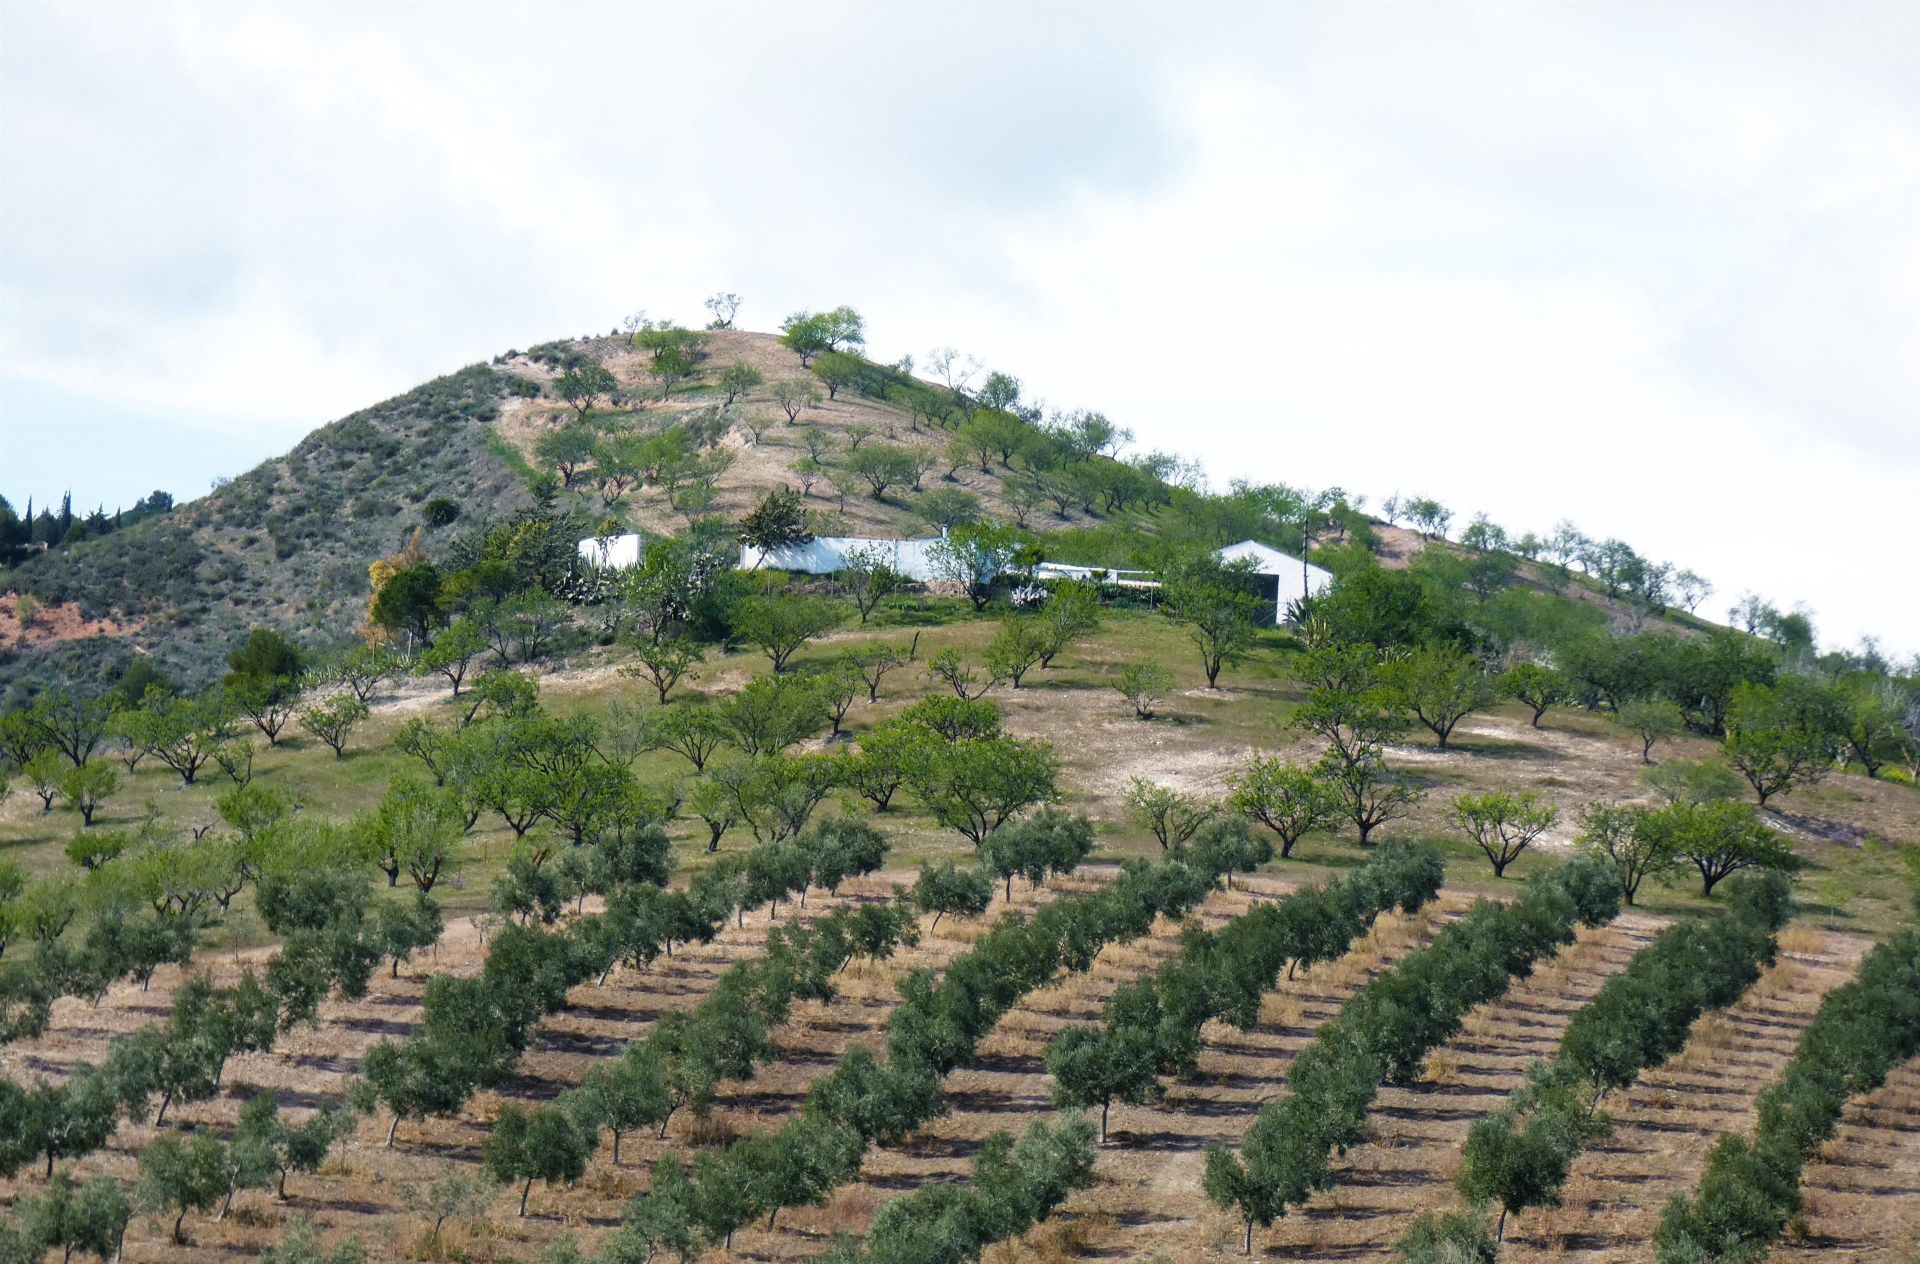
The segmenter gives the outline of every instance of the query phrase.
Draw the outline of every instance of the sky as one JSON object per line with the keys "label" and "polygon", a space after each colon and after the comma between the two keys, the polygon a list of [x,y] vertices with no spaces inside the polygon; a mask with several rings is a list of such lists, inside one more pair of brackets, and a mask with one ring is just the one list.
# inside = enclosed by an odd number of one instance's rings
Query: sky
{"label": "sky", "polygon": [[852,304],[866,316],[872,354],[888,360],[949,344],[1023,380],[1029,399],[1101,410],[1152,446],[1199,458],[1213,477],[1439,497],[1462,523],[1479,510],[1516,532],[1570,521],[1712,579],[1712,616],[1746,591],[1813,610],[1823,643],[1920,654],[1920,591],[1912,561],[1920,454],[1920,5],[1044,5],[56,6],[0,5],[0,492],[114,507],[159,486],[184,500],[286,448],[314,426],[510,347],[609,329],[633,311],[698,324],[708,293],[740,292],[743,327],[771,329],[792,310]]}

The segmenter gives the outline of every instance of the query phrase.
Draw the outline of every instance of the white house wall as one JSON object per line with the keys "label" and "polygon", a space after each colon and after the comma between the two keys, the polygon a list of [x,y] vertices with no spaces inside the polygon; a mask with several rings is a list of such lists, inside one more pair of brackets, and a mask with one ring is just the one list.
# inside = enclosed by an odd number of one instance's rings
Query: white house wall
{"label": "white house wall", "polygon": [[578,554],[591,565],[604,569],[623,569],[639,564],[645,541],[642,535],[629,533],[601,538],[597,537],[580,540],[577,546]]}
{"label": "white house wall", "polygon": [[851,553],[877,549],[895,570],[910,579],[922,582],[932,581],[935,577],[928,552],[940,538],[889,540],[854,537],[817,537],[806,543],[765,550],[749,545],[742,545],[740,560],[741,569],[772,569],[818,575],[837,573],[847,567]]}

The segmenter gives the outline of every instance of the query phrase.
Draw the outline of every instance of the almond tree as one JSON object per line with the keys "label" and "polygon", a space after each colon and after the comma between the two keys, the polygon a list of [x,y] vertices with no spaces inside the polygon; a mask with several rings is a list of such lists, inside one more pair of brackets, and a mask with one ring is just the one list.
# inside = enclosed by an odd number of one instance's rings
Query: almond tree
{"label": "almond tree", "polygon": [[1287,764],[1276,757],[1255,757],[1241,772],[1229,778],[1228,810],[1264,825],[1280,839],[1279,855],[1288,858],[1294,846],[1307,834],[1339,818],[1340,800],[1323,775],[1315,770]]}
{"label": "almond tree", "polygon": [[1454,805],[1454,821],[1484,853],[1492,865],[1496,878],[1503,877],[1506,868],[1558,819],[1558,809],[1540,802],[1535,792],[1527,791],[1517,795],[1499,792],[1463,795],[1456,798]]}

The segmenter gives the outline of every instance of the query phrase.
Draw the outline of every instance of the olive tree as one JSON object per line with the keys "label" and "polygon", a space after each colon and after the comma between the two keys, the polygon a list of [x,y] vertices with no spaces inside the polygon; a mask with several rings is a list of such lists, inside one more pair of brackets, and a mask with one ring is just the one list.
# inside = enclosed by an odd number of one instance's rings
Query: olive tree
{"label": "olive tree", "polygon": [[498,1183],[522,1182],[517,1214],[524,1217],[533,1181],[571,1184],[584,1175],[592,1148],[592,1138],[565,1109],[551,1104],[530,1109],[510,1104],[504,1108],[482,1145],[483,1166]]}

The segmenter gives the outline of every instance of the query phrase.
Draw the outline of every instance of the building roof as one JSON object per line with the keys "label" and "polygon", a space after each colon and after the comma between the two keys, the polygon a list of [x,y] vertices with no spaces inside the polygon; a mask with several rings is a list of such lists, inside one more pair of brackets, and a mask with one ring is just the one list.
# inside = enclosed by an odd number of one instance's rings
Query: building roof
{"label": "building roof", "polygon": [[[1265,545],[1255,540],[1249,539],[1222,548],[1217,555],[1222,562],[1251,561],[1255,573],[1291,578],[1302,576],[1303,564],[1301,559]],[[1309,592],[1317,593],[1333,581],[1332,573],[1310,562],[1303,565]]]}

